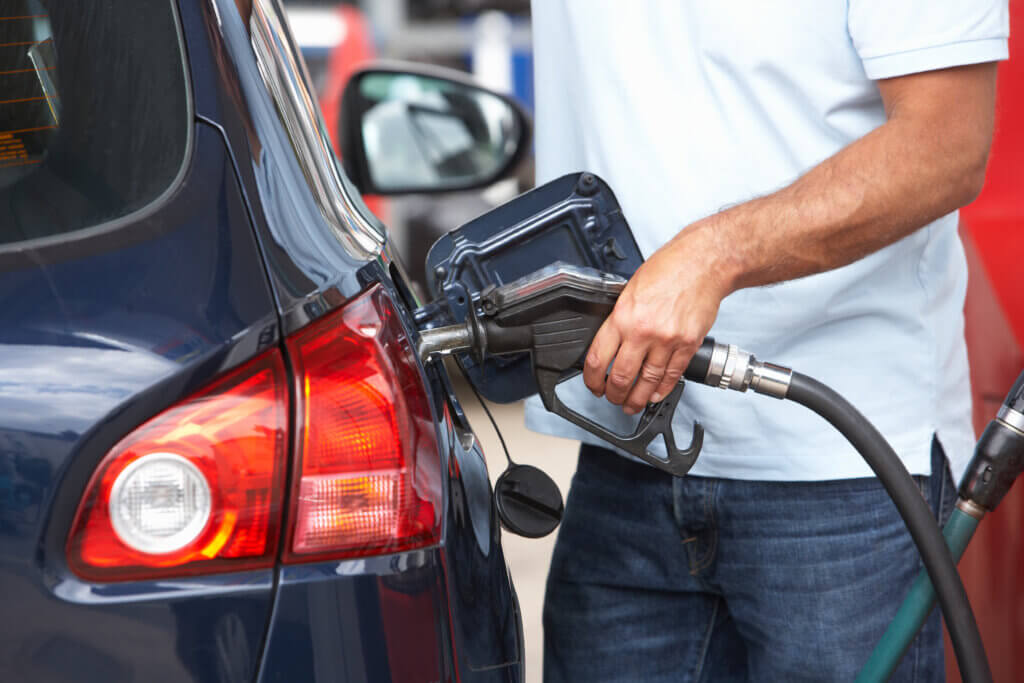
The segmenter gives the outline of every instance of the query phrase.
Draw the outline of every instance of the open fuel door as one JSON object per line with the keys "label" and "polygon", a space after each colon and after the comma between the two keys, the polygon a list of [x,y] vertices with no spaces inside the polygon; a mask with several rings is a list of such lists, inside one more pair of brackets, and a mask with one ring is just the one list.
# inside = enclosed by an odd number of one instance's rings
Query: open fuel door
{"label": "open fuel door", "polygon": [[[604,181],[589,172],[564,176],[532,190],[489,212],[441,237],[429,251],[426,266],[427,280],[431,303],[416,311],[417,322],[423,329],[466,322],[470,316],[482,313],[482,295],[488,287],[504,285],[556,262],[589,268],[628,279],[644,260],[612,191]],[[459,353],[458,360],[479,392],[489,400],[505,403],[522,399],[537,391],[528,353],[488,357],[481,363],[471,353]]]}

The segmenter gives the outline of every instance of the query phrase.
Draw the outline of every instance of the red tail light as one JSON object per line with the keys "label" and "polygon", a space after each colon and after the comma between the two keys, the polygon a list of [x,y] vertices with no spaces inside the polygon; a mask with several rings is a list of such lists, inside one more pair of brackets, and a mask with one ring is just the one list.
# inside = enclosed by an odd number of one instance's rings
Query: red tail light
{"label": "red tail light", "polygon": [[[202,391],[153,418],[120,441],[101,462],[88,485],[68,537],[67,554],[71,569],[86,580],[107,581],[201,574],[272,566],[277,556],[287,455],[288,382],[280,351],[274,349],[226,375]],[[440,539],[441,471],[432,415],[413,351],[386,291],[377,286],[286,340],[295,372],[295,457],[285,561],[293,563],[394,552],[432,545]]]}
{"label": "red tail light", "polygon": [[197,394],[156,416],[118,443],[102,461],[87,487],[67,541],[70,567],[83,578],[106,581],[228,571],[271,566],[276,555],[285,467],[287,415],[286,376],[280,352],[275,349],[240,367]]}
{"label": "red tail light", "polygon": [[402,551],[438,542],[440,530],[441,488],[439,459],[431,412],[410,344],[386,292],[377,285],[339,310],[294,334],[287,342],[296,378],[298,440],[293,480],[290,533],[284,556],[286,563]]}

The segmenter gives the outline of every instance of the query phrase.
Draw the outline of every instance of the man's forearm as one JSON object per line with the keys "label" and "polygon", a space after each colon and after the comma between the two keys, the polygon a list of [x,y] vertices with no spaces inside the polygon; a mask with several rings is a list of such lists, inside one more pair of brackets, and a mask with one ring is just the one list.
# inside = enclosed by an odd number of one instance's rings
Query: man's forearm
{"label": "man's forearm", "polygon": [[596,395],[604,395],[629,413],[638,413],[649,400],[659,401],[672,389],[715,319],[722,299],[737,289],[781,282],[843,266],[886,246],[970,201],[980,190],[991,139],[994,114],[995,64],[985,64],[900,77],[878,83],[888,117],[886,123],[815,167],[792,184],[772,194],[739,205],[688,226],[641,265],[621,293],[613,311],[593,340],[584,367],[584,382]]}
{"label": "man's forearm", "polygon": [[[797,278],[846,265],[904,237],[923,226],[971,201],[981,189],[991,132],[991,116],[975,115],[951,122],[947,111],[901,110],[898,98],[888,122],[817,166],[789,186],[773,194],[738,205],[691,226],[710,247],[710,253],[728,281],[730,291]],[[982,65],[993,72],[989,85],[994,89],[994,65]],[[976,98],[981,107],[992,99]]]}

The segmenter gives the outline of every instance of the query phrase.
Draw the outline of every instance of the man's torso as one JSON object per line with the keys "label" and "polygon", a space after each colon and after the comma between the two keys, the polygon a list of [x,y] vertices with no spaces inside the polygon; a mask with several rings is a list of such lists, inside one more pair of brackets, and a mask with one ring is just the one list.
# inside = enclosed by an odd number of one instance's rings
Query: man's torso
{"label": "man's torso", "polygon": [[[859,17],[847,3],[801,0],[785,3],[644,2],[640,3],[545,1],[533,5],[537,114],[537,183],[580,169],[595,172],[611,184],[645,256],[650,254],[688,224],[727,207],[784,187],[810,168],[885,122],[885,113],[878,88],[865,71],[899,68],[879,45],[888,45],[884,31],[850,33]],[[719,341],[737,344],[764,359],[792,366],[837,388],[874,421],[915,473],[928,474],[931,434],[939,433],[958,477],[973,442],[962,312],[966,268],[953,214],[858,262],[830,272],[769,287],[742,290],[725,299],[711,333]],[[787,403],[688,387],[675,419],[682,439],[695,418],[708,432],[694,474],[746,479],[804,480],[870,476],[870,471],[836,433],[810,413]],[[578,381],[567,394],[570,404],[626,432],[630,421],[618,407],[592,397]],[[527,424],[540,430],[600,443],[531,403]]]}

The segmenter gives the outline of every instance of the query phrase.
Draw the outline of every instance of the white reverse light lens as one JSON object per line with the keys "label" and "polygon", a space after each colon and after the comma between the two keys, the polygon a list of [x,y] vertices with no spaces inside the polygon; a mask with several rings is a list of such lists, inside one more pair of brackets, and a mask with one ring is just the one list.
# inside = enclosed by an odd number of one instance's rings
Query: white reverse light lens
{"label": "white reverse light lens", "polygon": [[109,509],[113,529],[121,541],[133,549],[150,554],[168,553],[182,548],[197,538],[206,526],[211,514],[211,493],[209,483],[197,467],[181,456],[170,453],[152,453],[135,460],[119,474],[112,487]]}

